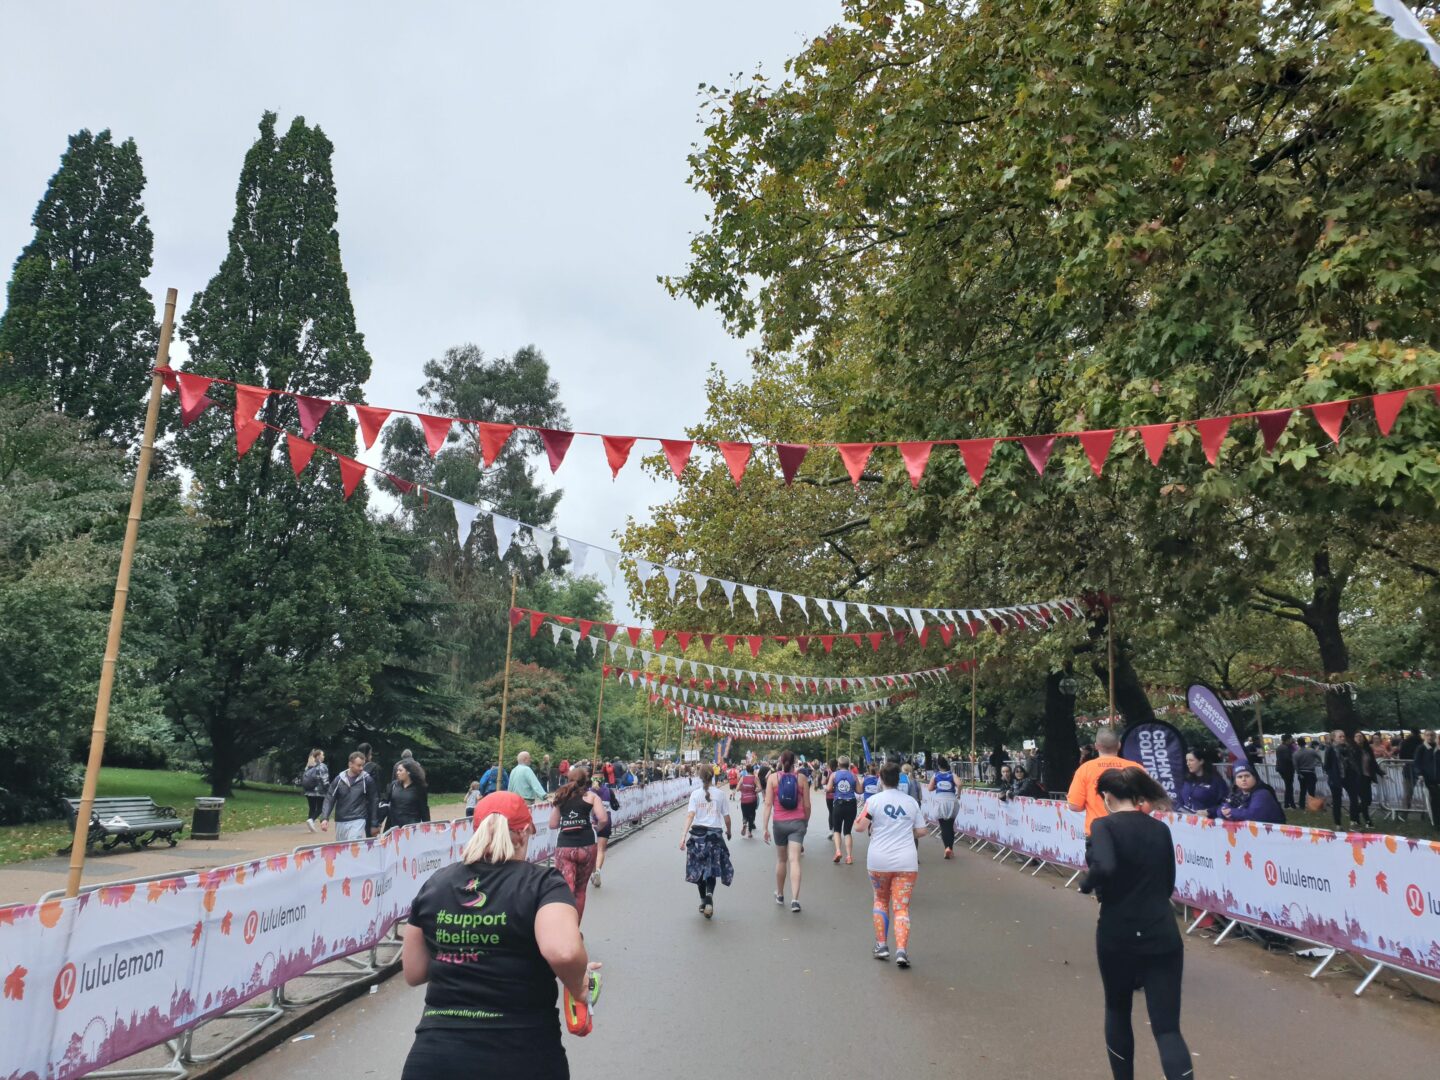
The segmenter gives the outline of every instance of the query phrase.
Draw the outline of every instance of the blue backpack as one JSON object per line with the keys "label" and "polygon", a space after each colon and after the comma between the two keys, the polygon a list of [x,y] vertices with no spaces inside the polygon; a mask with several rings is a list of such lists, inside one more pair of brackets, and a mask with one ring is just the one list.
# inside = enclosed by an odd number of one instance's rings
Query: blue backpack
{"label": "blue backpack", "polygon": [[793,810],[797,808],[800,800],[798,779],[793,772],[785,772],[780,775],[777,785],[776,797],[781,807],[787,810]]}

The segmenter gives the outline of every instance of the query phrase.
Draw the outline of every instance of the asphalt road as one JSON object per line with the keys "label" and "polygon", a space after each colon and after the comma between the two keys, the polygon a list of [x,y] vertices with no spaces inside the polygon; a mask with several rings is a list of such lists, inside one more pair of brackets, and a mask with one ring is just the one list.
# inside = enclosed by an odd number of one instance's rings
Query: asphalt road
{"label": "asphalt road", "polygon": [[[865,839],[857,836],[855,865],[832,865],[821,812],[812,822],[799,916],[772,901],[774,850],[758,839],[732,841],[736,883],[719,891],[713,922],[699,916],[696,889],[684,882],[677,812],[618,845],[608,860],[603,889],[590,892],[584,927],[593,958],[605,963],[605,986],[592,1035],[565,1039],[573,1074],[590,1080],[646,1080],[728,1072],[741,1062],[767,1076],[960,1076],[972,1080],[1055,1077],[1108,1080],[1093,943],[1095,906],[1048,871],[1037,878],[961,849],[946,863],[936,840],[926,840],[912,910],[911,971],[871,959],[870,891],[863,866]],[[1356,1001],[1350,976],[1312,983],[1295,960],[1238,941],[1218,947],[1195,939],[1187,947],[1182,1026],[1200,1078],[1427,1076],[1433,1073],[1440,1036],[1440,1009],[1394,999],[1380,986]],[[398,1077],[424,995],[396,978],[315,1024],[312,1039],[284,1044],[236,1074],[251,1080],[303,1077]],[[1159,1065],[1137,997],[1138,1076],[1159,1077]]]}

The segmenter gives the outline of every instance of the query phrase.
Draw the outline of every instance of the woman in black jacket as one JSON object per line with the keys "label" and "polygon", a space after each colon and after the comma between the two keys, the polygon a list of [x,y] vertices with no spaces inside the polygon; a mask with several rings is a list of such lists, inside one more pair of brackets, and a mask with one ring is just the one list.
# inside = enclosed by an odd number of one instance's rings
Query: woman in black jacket
{"label": "woman in black jacket", "polygon": [[388,809],[385,825],[386,829],[398,826],[430,821],[431,817],[424,773],[420,765],[412,759],[398,764],[395,769],[396,779],[392,781],[388,794]]}
{"label": "woman in black jacket", "polygon": [[1148,1012],[1166,1080],[1183,1080],[1194,1076],[1193,1063],[1179,1026],[1184,951],[1171,902],[1176,874],[1173,842],[1168,825],[1140,809],[1141,804],[1163,809],[1170,803],[1164,790],[1139,767],[1105,770],[1096,785],[1109,813],[1095,821],[1087,848],[1088,870],[1081,883],[1081,892],[1096,894],[1101,905],[1097,933],[1097,957],[1105,996],[1105,1040],[1114,1080],[1134,1080],[1134,1037],[1131,1020],[1134,990],[1144,987]]}

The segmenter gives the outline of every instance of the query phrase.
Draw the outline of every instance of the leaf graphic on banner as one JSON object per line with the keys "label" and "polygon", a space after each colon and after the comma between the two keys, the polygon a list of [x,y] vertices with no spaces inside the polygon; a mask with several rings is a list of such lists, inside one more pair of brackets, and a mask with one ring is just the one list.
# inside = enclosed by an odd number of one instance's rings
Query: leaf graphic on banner
{"label": "leaf graphic on banner", "polygon": [[1375,883],[1380,892],[1388,895],[1388,880],[1385,873],[1383,871],[1376,873]]}
{"label": "leaf graphic on banner", "polygon": [[[220,928],[222,934],[228,936],[231,932],[233,924],[233,912],[228,910],[221,919]],[[324,887],[322,885],[322,892]]]}
{"label": "leaf graphic on banner", "polygon": [[29,970],[18,964],[5,976],[3,987],[3,998],[16,1001],[23,1000],[25,992],[25,980]]}

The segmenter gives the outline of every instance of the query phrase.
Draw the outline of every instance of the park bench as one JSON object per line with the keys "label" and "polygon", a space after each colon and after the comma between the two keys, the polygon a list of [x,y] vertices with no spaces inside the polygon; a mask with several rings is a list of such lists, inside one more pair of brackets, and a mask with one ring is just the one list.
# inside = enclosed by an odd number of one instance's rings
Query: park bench
{"label": "park bench", "polygon": [[[151,797],[110,797],[94,799],[87,838],[87,849],[98,845],[107,851],[126,841],[137,851],[163,838],[173,847],[184,824],[173,807],[158,806]],[[81,802],[77,797],[64,800],[70,825],[74,826]]]}

